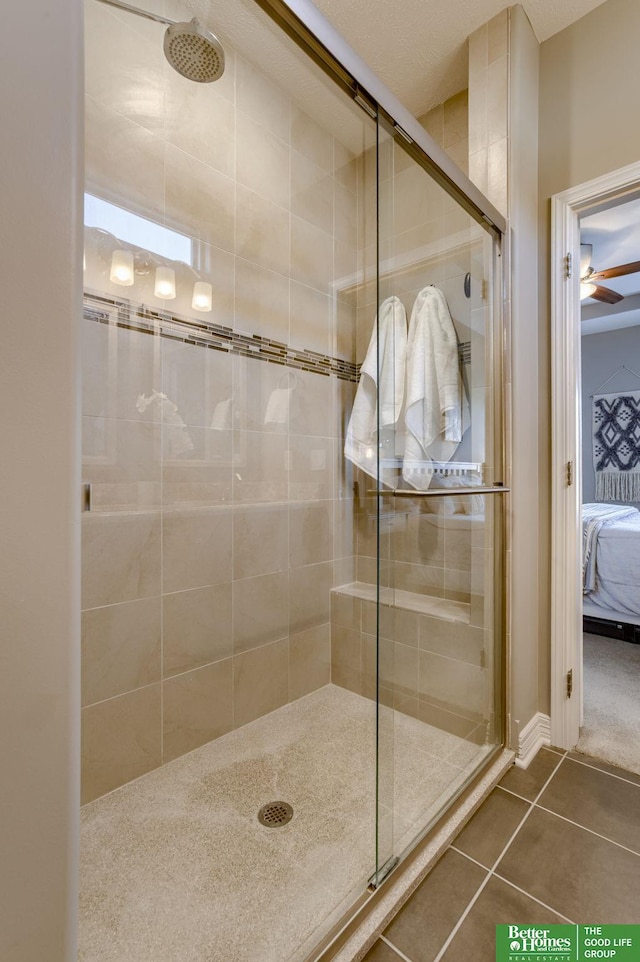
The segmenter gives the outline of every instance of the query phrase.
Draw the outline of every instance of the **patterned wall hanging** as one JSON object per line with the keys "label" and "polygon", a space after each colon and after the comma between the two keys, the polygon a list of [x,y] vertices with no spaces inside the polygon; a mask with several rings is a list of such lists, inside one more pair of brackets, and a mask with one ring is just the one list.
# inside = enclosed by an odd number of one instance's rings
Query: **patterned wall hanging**
{"label": "patterned wall hanging", "polygon": [[640,392],[627,392],[593,396],[593,452],[597,501],[638,502],[640,498]]}

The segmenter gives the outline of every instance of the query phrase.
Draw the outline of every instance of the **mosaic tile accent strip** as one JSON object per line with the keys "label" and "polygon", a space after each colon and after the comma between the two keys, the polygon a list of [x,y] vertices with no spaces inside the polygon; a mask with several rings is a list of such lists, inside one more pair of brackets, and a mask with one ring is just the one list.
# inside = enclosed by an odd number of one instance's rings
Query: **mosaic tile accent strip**
{"label": "mosaic tile accent strip", "polygon": [[263,336],[244,333],[222,325],[174,315],[169,312],[153,310],[147,306],[126,300],[120,300],[85,290],[84,301],[84,316],[87,320],[180,341],[189,344],[263,361],[356,383],[358,379],[360,366],[350,361],[302,348],[296,348]]}
{"label": "mosaic tile accent strip", "polygon": [[[131,301],[112,298],[85,290],[84,299],[84,315],[85,319],[109,325],[114,324],[119,327],[224,352],[253,358],[264,361],[357,383],[361,365],[307,349],[298,349],[263,336],[244,333],[224,326],[177,316],[165,311],[157,311]],[[471,342],[465,342],[458,345],[460,364],[471,364]]]}

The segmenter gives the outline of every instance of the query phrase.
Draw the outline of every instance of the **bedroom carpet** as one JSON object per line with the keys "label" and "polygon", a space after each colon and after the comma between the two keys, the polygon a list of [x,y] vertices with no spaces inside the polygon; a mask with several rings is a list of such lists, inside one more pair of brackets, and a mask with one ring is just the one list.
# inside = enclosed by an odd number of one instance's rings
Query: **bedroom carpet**
{"label": "bedroom carpet", "polygon": [[640,775],[640,645],[584,633],[584,721],[577,746],[577,751],[614,764]]}

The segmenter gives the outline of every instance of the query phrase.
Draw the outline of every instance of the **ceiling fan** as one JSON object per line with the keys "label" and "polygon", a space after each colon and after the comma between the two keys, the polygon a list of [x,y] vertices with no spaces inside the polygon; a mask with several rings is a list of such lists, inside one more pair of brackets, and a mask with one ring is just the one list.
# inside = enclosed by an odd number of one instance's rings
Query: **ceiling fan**
{"label": "ceiling fan", "polygon": [[580,277],[581,299],[588,297],[609,304],[616,304],[625,296],[604,286],[597,285],[596,281],[605,280],[640,272],[640,261],[633,262],[600,271],[596,271],[591,265],[592,252],[593,244],[580,244]]}

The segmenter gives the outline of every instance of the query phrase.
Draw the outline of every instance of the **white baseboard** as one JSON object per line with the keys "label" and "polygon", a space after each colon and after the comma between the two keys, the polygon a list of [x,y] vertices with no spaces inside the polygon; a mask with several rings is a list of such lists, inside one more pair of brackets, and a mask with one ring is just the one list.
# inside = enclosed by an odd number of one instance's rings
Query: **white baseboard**
{"label": "white baseboard", "polygon": [[517,757],[515,761],[516,766],[526,769],[536,754],[540,747],[551,744],[550,731],[551,724],[550,716],[539,712],[534,716],[520,733]]}

